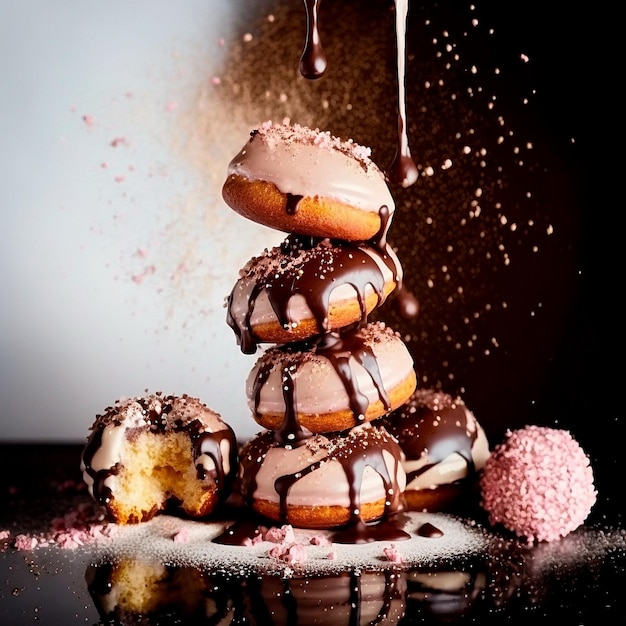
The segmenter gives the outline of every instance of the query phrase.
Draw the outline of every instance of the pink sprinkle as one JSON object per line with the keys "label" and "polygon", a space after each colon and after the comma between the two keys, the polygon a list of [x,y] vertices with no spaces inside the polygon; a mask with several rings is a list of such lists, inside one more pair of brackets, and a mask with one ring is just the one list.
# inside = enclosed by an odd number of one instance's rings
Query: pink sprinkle
{"label": "pink sprinkle", "polygon": [[172,538],[175,544],[176,543],[187,543],[189,540],[189,535],[187,529],[182,529],[177,532],[176,532]]}
{"label": "pink sprinkle", "polygon": [[128,145],[128,141],[126,138],[122,137],[115,137],[109,144],[113,147],[117,147],[121,145],[126,146]]}
{"label": "pink sprinkle", "polygon": [[244,42],[248,42],[252,41],[253,37],[251,33],[246,33],[245,35],[244,33],[243,40]]}
{"label": "pink sprinkle", "polygon": [[95,123],[94,117],[93,116],[89,114],[85,114],[82,118],[86,126],[91,127],[93,127]]}
{"label": "pink sprinkle", "polygon": [[268,555],[281,561],[291,564],[295,564],[304,563],[307,559],[307,552],[305,547],[301,544],[297,543],[285,545],[276,545],[268,551]]}
{"label": "pink sprinkle", "polygon": [[284,525],[280,528],[276,527],[269,528],[265,533],[264,537],[265,541],[276,543],[291,542],[295,542],[295,536],[293,528],[291,525]]}
{"label": "pink sprinkle", "polygon": [[593,472],[588,457],[568,431],[536,426],[528,426],[522,429],[507,432],[505,440],[493,450],[484,467],[481,479],[481,504],[489,516],[489,522],[493,525],[499,524],[530,542],[555,540],[565,536],[583,524],[596,501]]}
{"label": "pink sprinkle", "polygon": [[132,276],[132,281],[137,284],[141,284],[146,277],[155,273],[156,269],[154,265],[150,265],[144,269],[141,273]]}
{"label": "pink sprinkle", "polygon": [[397,548],[393,545],[390,546],[385,548],[384,547],[383,552],[386,558],[391,562],[398,564],[404,563],[404,559],[402,555],[398,552]]}
{"label": "pink sprinkle", "polygon": [[126,180],[126,179],[125,175],[119,174],[114,177],[114,181],[118,183],[120,183]]}
{"label": "pink sprinkle", "polygon": [[328,546],[333,545],[326,535],[321,534],[317,534],[312,536],[310,540],[311,545]]}
{"label": "pink sprinkle", "polygon": [[172,101],[168,103],[165,108],[168,112],[174,111],[177,107],[178,106],[177,102]]}
{"label": "pink sprinkle", "polygon": [[109,164],[106,162],[102,162],[100,166],[103,169],[107,169],[109,168]]}
{"label": "pink sprinkle", "polygon": [[220,84],[221,84],[221,78],[217,76],[215,76],[211,78],[211,84],[216,86]]}
{"label": "pink sprinkle", "polygon": [[15,537],[14,544],[15,548],[19,550],[32,550],[36,547],[38,543],[37,539],[33,536],[28,535],[24,534],[19,534]]}

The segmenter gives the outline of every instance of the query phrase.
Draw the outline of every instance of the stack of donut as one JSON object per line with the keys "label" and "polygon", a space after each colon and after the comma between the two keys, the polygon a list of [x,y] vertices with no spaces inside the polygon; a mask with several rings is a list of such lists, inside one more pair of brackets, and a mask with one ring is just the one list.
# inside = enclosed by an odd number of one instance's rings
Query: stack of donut
{"label": "stack of donut", "polygon": [[417,385],[413,359],[398,333],[382,322],[372,322],[368,316],[402,285],[402,267],[386,238],[395,207],[383,173],[370,159],[370,149],[303,126],[265,122],[252,132],[249,140],[230,163],[222,194],[226,203],[242,216],[288,234],[281,244],[253,258],[239,271],[239,278],[227,299],[227,322],[236,335],[241,350],[248,355],[262,350],[247,379],[246,394],[253,417],[264,430],[242,446],[237,485],[245,501],[258,513],[271,520],[307,528],[331,528],[382,521],[403,508],[406,481],[401,448],[379,419],[408,402]]}

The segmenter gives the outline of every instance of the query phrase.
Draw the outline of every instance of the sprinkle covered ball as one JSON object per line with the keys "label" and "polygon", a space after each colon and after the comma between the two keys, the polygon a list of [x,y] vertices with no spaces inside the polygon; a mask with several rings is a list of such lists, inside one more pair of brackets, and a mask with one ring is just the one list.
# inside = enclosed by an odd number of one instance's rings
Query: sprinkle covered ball
{"label": "sprinkle covered ball", "polygon": [[583,524],[595,503],[597,494],[594,485],[594,477],[588,456],[568,431],[560,429],[530,425],[518,430],[507,431],[504,441],[494,448],[483,469],[481,480],[481,505],[488,514],[490,525],[500,524],[528,542],[553,541],[565,536]]}

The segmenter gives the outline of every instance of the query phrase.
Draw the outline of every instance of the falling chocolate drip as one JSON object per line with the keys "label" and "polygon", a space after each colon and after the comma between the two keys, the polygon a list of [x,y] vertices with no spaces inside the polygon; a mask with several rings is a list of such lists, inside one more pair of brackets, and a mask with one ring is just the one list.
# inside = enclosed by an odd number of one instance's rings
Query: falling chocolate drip
{"label": "falling chocolate drip", "polygon": [[327,60],[320,39],[318,27],[318,10],[321,0],[304,0],[306,11],[306,15],[307,31],[305,45],[300,61],[300,72],[303,77],[309,79],[318,79],[325,73],[327,66]]}
{"label": "falling chocolate drip", "polygon": [[414,184],[418,177],[418,170],[411,156],[407,135],[405,129],[405,113],[398,114],[398,147],[394,159],[387,172],[389,179],[405,188]]}

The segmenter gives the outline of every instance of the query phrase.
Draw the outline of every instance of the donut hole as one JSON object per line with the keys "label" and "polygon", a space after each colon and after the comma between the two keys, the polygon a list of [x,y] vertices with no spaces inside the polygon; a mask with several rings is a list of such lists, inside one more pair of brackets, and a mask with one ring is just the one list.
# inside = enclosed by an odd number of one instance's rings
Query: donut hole
{"label": "donut hole", "polygon": [[124,468],[119,477],[113,505],[118,520],[127,522],[146,521],[158,513],[169,508],[180,509],[191,515],[201,514],[215,490],[214,484],[201,482],[198,477],[189,437],[186,433],[173,431],[164,433],[142,432],[127,441],[122,461]]}

